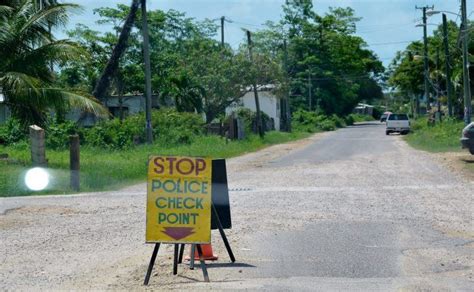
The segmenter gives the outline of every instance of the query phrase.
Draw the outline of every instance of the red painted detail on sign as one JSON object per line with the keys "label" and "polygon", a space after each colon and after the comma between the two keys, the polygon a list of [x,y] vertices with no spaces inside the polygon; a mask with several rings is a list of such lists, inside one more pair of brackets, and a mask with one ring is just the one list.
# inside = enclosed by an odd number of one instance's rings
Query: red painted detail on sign
{"label": "red painted detail on sign", "polygon": [[176,240],[179,240],[188,236],[194,233],[193,228],[191,227],[165,227],[163,233],[164,233],[172,238]]}

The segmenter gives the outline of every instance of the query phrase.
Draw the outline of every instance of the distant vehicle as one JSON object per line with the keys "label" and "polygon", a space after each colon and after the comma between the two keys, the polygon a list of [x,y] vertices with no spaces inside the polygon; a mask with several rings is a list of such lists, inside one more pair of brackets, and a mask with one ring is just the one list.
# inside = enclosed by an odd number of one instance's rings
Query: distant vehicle
{"label": "distant vehicle", "polygon": [[472,122],[464,128],[462,132],[462,136],[460,140],[462,145],[462,148],[467,148],[472,155],[474,155],[474,122]]}
{"label": "distant vehicle", "polygon": [[386,135],[388,135],[391,133],[397,132],[403,135],[407,134],[410,130],[410,122],[408,116],[405,114],[394,114],[392,113],[388,115],[386,122]]}
{"label": "distant vehicle", "polygon": [[386,122],[386,120],[389,114],[390,116],[391,112],[385,112],[381,115],[380,120],[381,123]]}

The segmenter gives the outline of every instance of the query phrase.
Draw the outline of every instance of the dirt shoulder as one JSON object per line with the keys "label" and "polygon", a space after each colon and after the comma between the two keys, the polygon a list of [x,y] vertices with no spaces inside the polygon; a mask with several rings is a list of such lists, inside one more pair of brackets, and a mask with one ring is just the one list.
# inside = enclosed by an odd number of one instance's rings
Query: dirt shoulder
{"label": "dirt shoulder", "polygon": [[[49,290],[53,289],[80,290],[222,290],[226,289],[315,290],[313,283],[325,282],[335,286],[325,286],[318,290],[401,290],[409,285],[407,290],[439,290],[443,287],[466,287],[466,279],[471,277],[472,239],[472,211],[467,203],[471,198],[472,180],[467,180],[432,160],[430,153],[414,150],[398,137],[384,135],[383,128],[368,126],[314,135],[305,139],[275,146],[227,160],[227,166],[232,209],[233,229],[225,230],[238,262],[231,265],[217,231],[213,231],[214,253],[220,256],[219,262],[208,264],[211,284],[203,283],[201,269],[190,270],[187,265],[180,265],[177,276],[172,275],[173,245],[165,245],[160,249],[149,287],[142,285],[153,246],[144,244],[146,188],[145,183],[114,191],[76,195],[11,198],[0,198],[0,290]],[[354,278],[352,269],[347,271],[349,278],[341,278],[340,272],[350,265],[365,272]],[[302,266],[293,266],[302,251],[312,250],[312,258],[303,253]],[[384,278],[377,277],[379,271],[393,271]],[[301,277],[308,280],[299,286]],[[377,263],[376,269],[366,263]],[[399,251],[384,254],[384,250]]]}
{"label": "dirt shoulder", "polygon": [[461,151],[457,152],[451,152],[431,153],[432,158],[439,162],[453,172],[466,178],[471,181],[474,181],[474,155],[469,154],[467,151]]}
{"label": "dirt shoulder", "polygon": [[[115,191],[105,192],[84,193],[76,195],[58,195],[0,198],[0,290],[95,289],[139,290],[147,288],[141,285],[152,248],[144,242],[146,188],[145,182]],[[323,137],[327,133],[320,133],[300,140],[268,147],[261,150],[227,160],[229,173],[237,175],[248,173],[253,169],[257,169],[274,158],[299,149]],[[154,272],[153,283],[166,290],[177,287],[177,278],[171,274],[172,260],[172,245],[165,245],[160,253]],[[186,277],[201,281],[203,276],[198,272],[180,268],[180,278],[183,283],[191,282]],[[228,232],[232,246],[238,246],[239,234],[243,234],[242,228],[234,228]],[[225,258],[225,251],[221,246],[216,248],[216,252]],[[235,256],[240,256],[238,248]]]}

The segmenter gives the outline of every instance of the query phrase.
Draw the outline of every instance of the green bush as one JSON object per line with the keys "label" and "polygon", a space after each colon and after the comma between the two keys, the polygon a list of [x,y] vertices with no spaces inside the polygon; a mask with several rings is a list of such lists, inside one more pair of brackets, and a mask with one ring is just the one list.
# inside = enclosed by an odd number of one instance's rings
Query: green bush
{"label": "green bush", "polygon": [[347,125],[351,125],[357,122],[360,122],[371,121],[375,120],[373,116],[369,115],[357,114],[351,114],[347,116],[346,115],[345,120]]}
{"label": "green bush", "polygon": [[351,114],[349,115],[344,118],[346,125],[350,125],[349,126],[354,124],[355,120],[353,116],[353,114]]}
{"label": "green bush", "polygon": [[336,125],[334,121],[330,120],[325,120],[318,124],[318,128],[319,128],[324,131],[332,131],[336,129]]}
{"label": "green bush", "polygon": [[[119,119],[103,120],[99,122],[91,128],[86,128],[78,127],[73,121],[67,121],[58,123],[52,119],[48,120],[45,131],[46,145],[48,149],[64,149],[68,147],[69,143],[69,136],[75,134],[79,134],[81,141],[81,145],[88,145],[104,149],[124,149],[146,141],[145,128],[145,115],[141,113],[136,115],[132,115],[121,121]],[[198,136],[202,135],[204,123],[201,115],[193,113],[186,113],[178,112],[173,109],[152,110],[152,125],[154,138],[159,144],[170,146],[180,144],[189,144]],[[27,141],[27,132],[16,119],[10,119],[4,125],[0,125],[0,144],[11,145],[20,141]]]}
{"label": "green bush", "polygon": [[[131,147],[136,143],[140,143],[146,141],[145,128],[145,117],[143,113],[130,116],[122,121],[115,119],[100,122],[93,127],[85,131],[85,138],[86,144],[98,147],[110,149],[123,149]],[[203,119],[199,114],[178,112],[173,109],[161,109],[152,111],[151,119],[154,139],[163,145],[190,144],[195,137],[203,133]]]}
{"label": "green bush", "polygon": [[26,129],[23,128],[21,124],[17,119],[11,118],[7,120],[5,124],[1,125],[0,126],[0,144],[10,145],[18,142],[22,140],[26,140],[27,134]]}
{"label": "green bush", "polygon": [[46,147],[53,149],[64,149],[68,147],[69,143],[69,136],[75,134],[79,134],[81,140],[83,139],[82,130],[75,123],[71,121],[67,121],[60,123],[56,122],[52,119],[47,122],[45,133]]}
{"label": "green bush", "polygon": [[[244,123],[245,133],[249,133],[254,132],[256,133],[257,128],[256,119],[256,112],[253,111],[247,108],[239,108],[235,113],[238,118],[242,119]],[[265,131],[269,131],[274,129],[269,129],[265,126],[269,123],[270,119],[270,118],[266,113],[262,112],[261,113],[262,120],[263,126]],[[231,118],[227,117],[226,121],[227,121]]]}
{"label": "green bush", "polygon": [[[247,133],[252,133],[253,129],[253,121],[254,121],[256,117],[256,113],[251,111],[250,109],[244,108],[239,108],[236,112],[237,117],[243,120],[244,126],[244,132]],[[229,117],[228,117],[229,119],[231,118]]]}
{"label": "green bush", "polygon": [[406,138],[409,143],[413,146],[420,149],[434,152],[447,151],[456,151],[461,149],[460,141],[461,133],[464,126],[463,121],[451,118],[444,119],[441,123],[437,122],[432,126],[428,125],[428,118],[420,118],[416,120],[412,120],[411,127],[411,133]]}
{"label": "green bush", "polygon": [[202,135],[204,132],[204,121],[202,116],[194,113],[178,112],[176,110],[168,108],[169,109],[163,109],[152,111],[152,124],[154,136],[160,143],[168,145],[189,144],[198,136]]}
{"label": "green bush", "polygon": [[297,131],[308,132],[312,133],[319,131],[331,131],[337,128],[346,126],[346,122],[341,118],[336,115],[329,117],[320,113],[301,110],[299,110],[293,113],[292,124],[293,129]]}
{"label": "green bush", "polygon": [[344,119],[341,118],[334,114],[330,117],[330,120],[332,120],[337,128],[341,128],[346,126]]}
{"label": "green bush", "polygon": [[124,149],[133,145],[134,139],[137,135],[139,138],[142,131],[139,127],[143,127],[144,123],[140,123],[139,125],[135,125],[132,121],[138,122],[135,116],[123,120],[122,122],[118,119],[114,119],[100,122],[93,127],[85,130],[84,139],[85,137],[85,144],[106,149]]}

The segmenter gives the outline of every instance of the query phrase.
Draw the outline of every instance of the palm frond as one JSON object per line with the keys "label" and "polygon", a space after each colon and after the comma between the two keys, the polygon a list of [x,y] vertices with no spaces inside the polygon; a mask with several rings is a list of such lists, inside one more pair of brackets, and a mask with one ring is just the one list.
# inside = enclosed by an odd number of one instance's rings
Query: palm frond
{"label": "palm frond", "polygon": [[27,64],[34,61],[39,59],[52,61],[53,63],[63,62],[79,58],[85,54],[86,52],[83,47],[72,41],[68,40],[57,40],[59,41],[54,41],[41,46],[31,51],[24,54],[21,59],[22,63]]}
{"label": "palm frond", "polygon": [[34,109],[38,112],[43,112],[48,109],[61,110],[67,108],[73,108],[92,113],[98,117],[105,118],[109,116],[110,114],[107,109],[97,100],[88,94],[68,91],[57,88],[33,88],[23,87],[25,88],[18,89],[14,92],[8,89],[5,92],[8,104],[17,108],[28,110]]}
{"label": "palm frond", "polygon": [[67,11],[73,9],[81,9],[81,6],[74,4],[65,3],[61,4],[57,4],[49,6],[43,9],[38,11],[29,17],[20,30],[20,33],[37,26],[45,26],[49,24],[54,27],[60,26],[64,26],[67,22],[69,18]]}
{"label": "palm frond", "polygon": [[9,14],[13,13],[14,9],[12,7],[5,5],[0,5],[0,19],[4,18],[5,20],[6,18]]}
{"label": "palm frond", "polygon": [[13,96],[17,95],[21,96],[25,89],[34,90],[35,94],[39,94],[39,87],[42,81],[37,78],[33,77],[27,74],[20,72],[6,72],[0,76],[0,86],[6,91],[8,95]]}
{"label": "palm frond", "polygon": [[73,4],[59,4],[54,1],[50,1],[39,10],[34,0],[0,0],[0,46],[1,50],[0,73],[0,86],[6,96],[6,100],[14,115],[19,118],[26,124],[32,122],[44,122],[47,112],[51,109],[61,112],[68,108],[77,108],[94,114],[101,117],[109,116],[107,109],[91,96],[86,94],[67,91],[57,88],[51,88],[53,77],[50,67],[51,63],[56,64],[83,56],[84,51],[79,45],[69,40],[54,40],[49,30],[65,24],[68,19],[68,11],[72,9],[79,9],[80,6]]}
{"label": "palm frond", "polygon": [[102,105],[99,101],[92,96],[84,93],[79,93],[61,90],[62,89],[49,89],[50,91],[54,90],[58,91],[67,102],[69,106],[88,112],[92,113],[99,117],[106,118],[110,116],[108,109]]}

